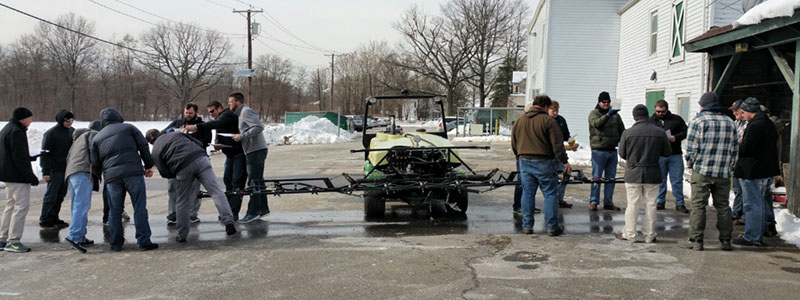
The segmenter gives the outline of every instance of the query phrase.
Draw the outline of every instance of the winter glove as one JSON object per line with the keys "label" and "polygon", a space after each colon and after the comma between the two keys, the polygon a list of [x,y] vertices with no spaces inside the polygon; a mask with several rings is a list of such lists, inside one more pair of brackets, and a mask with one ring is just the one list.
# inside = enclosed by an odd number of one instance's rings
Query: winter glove
{"label": "winter glove", "polygon": [[621,110],[620,109],[616,109],[610,108],[607,114],[608,116],[612,116],[617,113],[617,112]]}
{"label": "winter glove", "polygon": [[31,183],[30,181],[31,186],[38,186],[39,182],[38,178],[34,177],[35,178],[31,179]]}

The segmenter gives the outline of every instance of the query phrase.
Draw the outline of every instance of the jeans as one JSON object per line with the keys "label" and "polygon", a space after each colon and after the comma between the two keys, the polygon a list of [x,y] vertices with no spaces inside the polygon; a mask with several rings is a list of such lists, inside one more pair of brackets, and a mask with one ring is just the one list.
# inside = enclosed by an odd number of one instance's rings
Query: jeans
{"label": "jeans", "polygon": [[[223,181],[225,185],[225,191],[227,192],[244,190],[247,182],[247,173],[246,169],[247,167],[245,155],[243,153],[232,156],[227,156],[224,165],[224,170]],[[234,219],[238,220],[238,215],[240,211],[242,202],[242,195],[227,195],[227,200],[232,211]]]}
{"label": "jeans", "polygon": [[[618,155],[616,150],[591,150],[592,170],[592,179],[595,180],[602,178],[612,179],[616,177],[617,166],[618,162]],[[613,205],[613,195],[615,183],[604,183],[604,196],[603,201],[604,205]],[[591,183],[590,204],[599,205],[600,184],[596,183]]]}
{"label": "jeans", "polygon": [[[565,194],[565,190],[567,185],[565,181],[564,183],[559,183],[557,189],[557,200],[560,201],[564,201]],[[562,177],[565,170],[564,165],[561,163],[557,162],[555,165],[557,174],[557,178]]]}
{"label": "jeans", "polygon": [[732,219],[739,219],[744,217],[742,199],[742,189],[740,185],[740,178],[732,178],[732,186],[734,194],[734,200],[732,210]]}
{"label": "jeans", "polygon": [[[512,208],[514,212],[520,211],[521,207],[521,201],[523,192],[523,188],[521,183],[520,185],[515,185],[514,192],[514,199],[513,203]],[[517,160],[516,163],[516,167],[518,174],[517,180],[521,182],[521,173],[519,164],[519,160]],[[535,207],[535,202],[534,204],[534,209]]]}
{"label": "jeans", "polygon": [[64,172],[52,172],[50,175],[50,179],[47,183],[47,186],[45,194],[43,198],[41,213],[39,220],[39,224],[51,225],[58,221],[61,207],[67,192],[67,185],[64,176],[65,176]]}
{"label": "jeans", "polygon": [[682,155],[678,154],[667,157],[661,157],[659,160],[659,165],[661,170],[662,180],[661,185],[660,183],[657,199],[658,203],[666,203],[667,183],[668,178],[672,188],[672,194],[676,200],[675,203],[676,206],[685,206],[683,191],[683,176],[684,168]]}
{"label": "jeans", "polygon": [[743,199],[745,223],[745,230],[743,236],[747,241],[754,242],[761,242],[765,228],[766,228],[767,210],[771,210],[771,204],[768,209],[765,194],[769,185],[769,178],[762,178],[758,179],[740,179],[740,184],[743,194]]}
{"label": "jeans", "polygon": [[79,243],[84,242],[86,238],[88,218],[88,212],[91,208],[92,186],[92,180],[88,172],[79,172],[73,174],[68,177],[69,191],[71,201],[71,222],[69,232],[66,238],[72,241]]}
{"label": "jeans", "polygon": [[522,224],[523,229],[532,229],[534,224],[534,211],[535,196],[537,189],[541,188],[544,199],[544,212],[546,229],[551,232],[559,228],[557,197],[558,181],[555,165],[561,162],[551,159],[536,159],[520,158],[518,161],[520,169],[520,179],[523,189],[521,204],[522,213],[523,217]]}
{"label": "jeans", "polygon": [[[252,152],[245,155],[246,161],[246,168],[248,176],[249,176],[248,181],[249,186],[261,190],[265,189],[265,185],[263,181],[263,174],[265,165],[265,161],[268,153],[268,149],[264,149]],[[259,193],[251,195],[246,215],[263,215],[270,212],[266,194]]]}
{"label": "jeans", "polygon": [[713,205],[716,211],[717,217],[716,226],[719,232],[719,240],[730,240],[732,235],[732,227],[731,210],[729,204],[730,182],[730,178],[720,178],[708,176],[693,172],[690,180],[692,193],[691,198],[691,205],[689,238],[695,240],[703,240],[706,223],[706,209],[708,205],[708,200],[710,196],[713,198]]}
{"label": "jeans", "polygon": [[145,247],[152,243],[150,239],[151,233],[146,205],[146,191],[144,177],[140,175],[134,175],[107,183],[110,210],[109,221],[109,227],[111,235],[109,242],[113,250],[121,250],[124,240],[124,234],[121,219],[121,215],[124,204],[124,198],[127,191],[130,196],[134,211],[135,236],[139,247]]}
{"label": "jeans", "polygon": [[772,177],[768,177],[767,187],[765,190],[765,195],[764,195],[766,203],[766,212],[765,217],[766,215],[765,224],[768,226],[772,225],[776,225],[776,223],[773,205],[774,199],[770,189],[774,182],[774,180]]}
{"label": "jeans", "polygon": [[626,183],[625,185],[627,196],[627,205],[625,213],[625,224],[623,230],[623,237],[631,241],[635,240],[637,234],[636,227],[638,216],[638,212],[640,208],[644,208],[645,212],[642,227],[642,231],[645,237],[645,242],[651,242],[655,240],[656,234],[654,229],[656,220],[656,196],[658,189],[658,184],[646,184]]}

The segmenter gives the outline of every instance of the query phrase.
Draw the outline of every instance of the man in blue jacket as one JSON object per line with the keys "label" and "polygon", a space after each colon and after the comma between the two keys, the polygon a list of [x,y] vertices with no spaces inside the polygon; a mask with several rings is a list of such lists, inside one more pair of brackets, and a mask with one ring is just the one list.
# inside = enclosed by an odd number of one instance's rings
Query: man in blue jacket
{"label": "man in blue jacket", "polygon": [[131,124],[123,123],[123,117],[114,109],[110,107],[101,111],[100,116],[103,126],[102,130],[94,137],[90,149],[91,160],[92,164],[102,170],[108,191],[110,208],[109,223],[111,235],[109,242],[112,251],[121,251],[124,243],[124,239],[121,218],[125,193],[129,194],[133,205],[137,244],[140,250],[152,250],[158,248],[158,244],[152,243],[150,239],[151,234],[146,206],[146,191],[144,177],[152,177],[154,162],[151,156],[147,142],[141,132]]}

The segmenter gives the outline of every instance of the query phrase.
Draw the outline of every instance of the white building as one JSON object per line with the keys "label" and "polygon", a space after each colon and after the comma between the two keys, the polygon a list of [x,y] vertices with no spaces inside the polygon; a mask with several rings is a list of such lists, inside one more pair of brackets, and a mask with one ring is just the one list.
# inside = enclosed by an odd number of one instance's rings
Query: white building
{"label": "white building", "polygon": [[512,74],[512,80],[511,84],[512,90],[509,96],[509,100],[508,107],[524,107],[526,103],[526,96],[525,98],[527,79],[527,73],[525,72],[514,71]]}
{"label": "white building", "polygon": [[560,103],[560,113],[567,120],[571,134],[577,134],[576,139],[585,144],[589,141],[588,124],[588,113],[596,106],[598,94],[602,91],[608,91],[614,99],[616,94],[617,82],[617,70],[619,55],[619,16],[617,12],[628,0],[540,0],[528,33],[528,61],[526,91],[526,103],[530,103],[533,97],[540,94],[547,94]]}
{"label": "white building", "polygon": [[616,87],[616,98],[622,102],[621,115],[626,125],[630,126],[633,122],[631,111],[636,104],[646,104],[652,115],[655,101],[663,99],[667,101],[673,113],[681,115],[687,122],[700,109],[696,102],[707,89],[708,60],[705,53],[684,53],[683,43],[706,32],[711,26],[722,26],[733,23],[742,13],[741,0],[631,0],[618,11],[620,21],[619,66]]}

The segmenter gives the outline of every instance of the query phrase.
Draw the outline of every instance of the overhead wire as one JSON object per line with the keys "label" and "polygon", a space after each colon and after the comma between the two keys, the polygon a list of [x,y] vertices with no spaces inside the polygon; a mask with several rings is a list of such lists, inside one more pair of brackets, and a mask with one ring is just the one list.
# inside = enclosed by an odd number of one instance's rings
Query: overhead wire
{"label": "overhead wire", "polygon": [[[284,26],[267,11],[262,8],[264,7],[260,7],[263,11],[263,15],[260,15],[260,17],[273,24],[280,30],[286,33],[295,39],[299,41],[304,44],[308,45],[308,47],[301,46],[281,41],[275,38],[278,42],[295,47],[302,47],[309,50],[318,51],[322,53],[330,53],[335,51],[329,49],[325,49],[312,44],[304,40],[292,32]],[[231,0],[252,7],[258,7],[250,3],[239,0]]]}
{"label": "overhead wire", "polygon": [[[0,2],[0,6],[45,23],[71,32],[91,39],[102,43],[111,45],[120,48],[128,50],[133,52],[151,56],[160,56],[160,55],[127,46],[114,42],[85,33],[50,21],[45,19],[23,11],[10,6]],[[236,65],[245,64],[247,63],[217,63],[217,65]]]}

